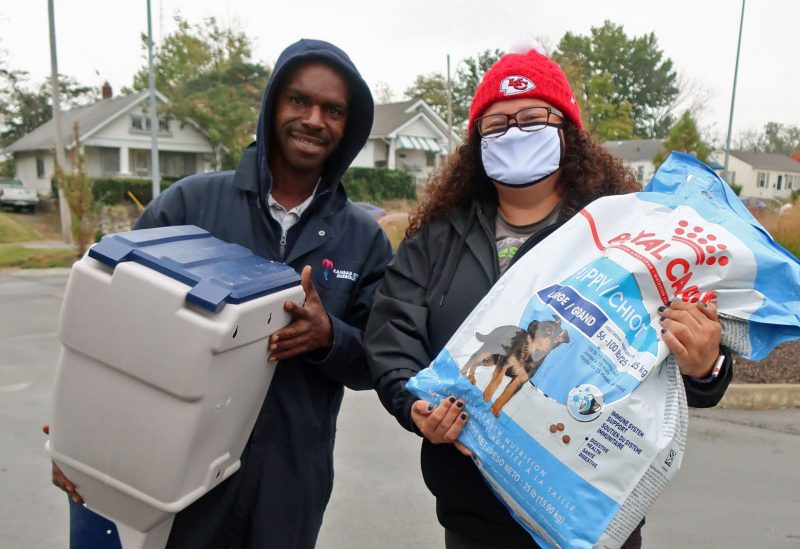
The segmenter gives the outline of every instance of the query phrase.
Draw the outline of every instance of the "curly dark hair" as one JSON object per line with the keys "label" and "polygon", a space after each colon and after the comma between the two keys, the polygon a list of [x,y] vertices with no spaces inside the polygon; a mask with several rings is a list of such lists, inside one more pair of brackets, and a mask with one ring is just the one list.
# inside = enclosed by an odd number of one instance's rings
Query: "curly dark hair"
{"label": "curly dark hair", "polygon": [[[564,218],[570,218],[595,199],[603,196],[621,194],[638,191],[641,187],[634,177],[633,171],[605,150],[598,142],[566,119],[563,131],[566,145],[566,153],[561,164],[561,170],[557,188],[566,197],[560,214]],[[483,169],[480,152],[480,138],[474,129],[463,144],[459,146],[450,159],[434,173],[425,188],[422,199],[411,215],[407,235],[412,234],[430,222],[445,217],[457,207],[468,207],[473,200],[497,199],[496,190]]]}

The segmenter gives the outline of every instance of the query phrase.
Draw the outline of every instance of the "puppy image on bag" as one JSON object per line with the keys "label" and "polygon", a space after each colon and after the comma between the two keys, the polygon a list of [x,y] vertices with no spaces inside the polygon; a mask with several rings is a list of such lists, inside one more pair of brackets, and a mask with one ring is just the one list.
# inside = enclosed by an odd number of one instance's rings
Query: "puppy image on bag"
{"label": "puppy image on bag", "polygon": [[562,343],[569,343],[569,335],[561,326],[561,318],[553,314],[554,321],[532,320],[525,331],[514,325],[505,325],[494,329],[488,334],[475,333],[476,340],[483,342],[481,346],[470,358],[460,372],[475,384],[475,370],[480,366],[494,366],[491,380],[484,391],[484,401],[489,402],[501,383],[505,375],[512,379],[490,409],[497,418],[501,409],[521,388],[524,384],[532,379],[548,354]]}

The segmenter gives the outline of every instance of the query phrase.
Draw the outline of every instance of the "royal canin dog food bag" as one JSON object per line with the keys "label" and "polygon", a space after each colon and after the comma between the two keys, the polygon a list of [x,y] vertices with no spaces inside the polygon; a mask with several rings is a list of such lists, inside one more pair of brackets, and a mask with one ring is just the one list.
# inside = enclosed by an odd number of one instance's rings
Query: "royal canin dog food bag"
{"label": "royal canin dog food bag", "polygon": [[488,484],[540,546],[619,548],[638,524],[681,465],[687,437],[688,410],[681,375],[661,336],[658,308],[675,299],[702,303],[717,299],[723,330],[722,345],[750,359],[764,358],[779,342],[800,337],[800,262],[772,239],[715,172],[687,154],[672,153],[643,192],[598,199],[513,265],[469,316],[431,365],[408,382],[407,388],[422,399],[437,403],[451,394],[465,401],[470,418],[459,440],[475,454],[473,458]]}

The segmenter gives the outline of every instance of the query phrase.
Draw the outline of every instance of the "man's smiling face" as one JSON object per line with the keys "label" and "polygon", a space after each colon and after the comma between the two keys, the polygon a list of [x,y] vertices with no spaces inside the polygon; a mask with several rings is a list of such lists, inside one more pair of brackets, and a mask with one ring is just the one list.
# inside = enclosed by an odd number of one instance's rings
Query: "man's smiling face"
{"label": "man's smiling face", "polygon": [[324,163],[337,147],[344,134],[347,115],[349,92],[345,79],[331,67],[321,63],[309,63],[296,69],[279,94],[274,117],[274,133],[277,140],[278,152],[291,167],[299,171],[321,171]]}

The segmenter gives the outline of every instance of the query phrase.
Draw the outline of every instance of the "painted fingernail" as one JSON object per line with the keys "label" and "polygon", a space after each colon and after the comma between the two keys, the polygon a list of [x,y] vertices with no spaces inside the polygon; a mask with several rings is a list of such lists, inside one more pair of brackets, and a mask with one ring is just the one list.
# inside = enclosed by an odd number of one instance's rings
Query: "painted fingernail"
{"label": "painted fingernail", "polygon": [[467,415],[464,413],[463,412],[460,416],[461,420],[464,421],[467,419]]}
{"label": "painted fingernail", "polygon": [[660,319],[658,319],[662,322],[667,319],[664,317],[660,317]]}
{"label": "painted fingernail", "polygon": [[456,402],[456,406],[459,408],[462,408],[464,405],[464,403],[460,400]]}
{"label": "painted fingernail", "polygon": [[428,404],[427,409],[428,411],[432,411],[434,408],[435,407],[431,404]]}
{"label": "painted fingernail", "polygon": [[661,331],[662,334],[666,333],[667,331],[666,329],[662,328]]}
{"label": "painted fingernail", "polygon": [[703,301],[702,305],[704,308],[708,308],[708,304],[704,302]]}
{"label": "painted fingernail", "polygon": [[450,397],[449,400],[450,403],[455,403],[456,400],[455,397]]}
{"label": "painted fingernail", "polygon": [[662,312],[666,310],[666,307],[665,306],[661,306],[658,308],[658,312]]}

